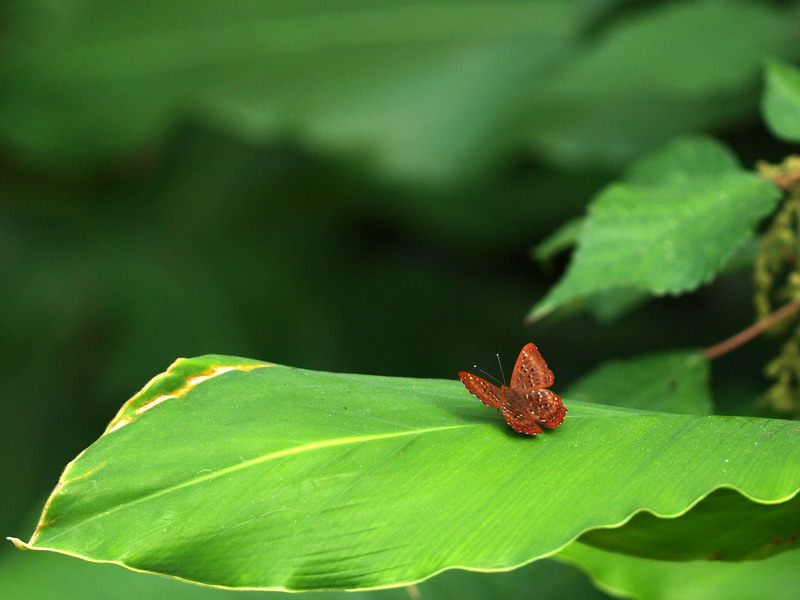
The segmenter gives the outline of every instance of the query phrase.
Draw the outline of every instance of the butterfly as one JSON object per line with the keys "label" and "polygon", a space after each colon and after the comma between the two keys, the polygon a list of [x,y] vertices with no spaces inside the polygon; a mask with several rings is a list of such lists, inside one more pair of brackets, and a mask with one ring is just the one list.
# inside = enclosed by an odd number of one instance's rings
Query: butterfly
{"label": "butterfly", "polygon": [[471,373],[460,372],[459,376],[468,391],[490,407],[499,408],[508,424],[518,432],[533,435],[543,432],[540,425],[550,428],[554,428],[561,424],[567,411],[560,397],[548,388],[554,382],[554,376],[535,345],[530,343],[523,347],[517,360],[511,378],[510,386],[497,386]]}

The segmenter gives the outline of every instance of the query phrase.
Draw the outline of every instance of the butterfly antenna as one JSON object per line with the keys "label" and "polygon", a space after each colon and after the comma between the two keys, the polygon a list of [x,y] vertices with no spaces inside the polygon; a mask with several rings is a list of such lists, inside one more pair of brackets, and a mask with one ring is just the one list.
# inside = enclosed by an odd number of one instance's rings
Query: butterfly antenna
{"label": "butterfly antenna", "polygon": [[501,375],[503,381],[503,385],[505,385],[506,380],[505,379],[502,363],[499,357],[499,353],[496,354],[496,355],[499,367],[500,367]]}
{"label": "butterfly antenna", "polygon": [[504,383],[499,381],[496,377],[490,374],[481,368],[476,365],[473,365],[475,369],[479,371],[488,378],[492,380],[500,385],[505,385]]}

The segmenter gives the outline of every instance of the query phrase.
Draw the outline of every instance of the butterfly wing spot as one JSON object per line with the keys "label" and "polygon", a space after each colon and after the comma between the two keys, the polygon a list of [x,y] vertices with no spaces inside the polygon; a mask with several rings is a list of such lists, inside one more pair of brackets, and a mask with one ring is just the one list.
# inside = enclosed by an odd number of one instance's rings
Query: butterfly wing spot
{"label": "butterfly wing spot", "polygon": [[505,401],[502,390],[493,384],[479,377],[467,372],[460,372],[459,376],[467,389],[471,393],[487,405],[494,408],[500,407]]}

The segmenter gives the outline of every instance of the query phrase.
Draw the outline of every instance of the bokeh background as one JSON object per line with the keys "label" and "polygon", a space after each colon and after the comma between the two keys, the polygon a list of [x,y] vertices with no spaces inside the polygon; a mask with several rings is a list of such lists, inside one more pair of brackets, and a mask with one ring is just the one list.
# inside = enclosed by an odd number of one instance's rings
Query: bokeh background
{"label": "bokeh background", "polygon": [[[0,11],[0,331],[2,339],[0,427],[1,534],[27,538],[40,507],[67,462],[96,438],[121,404],[176,358],[219,352],[321,370],[447,378],[475,364],[498,375],[497,352],[508,372],[521,345],[536,341],[563,387],[606,359],[662,349],[713,344],[748,324],[753,317],[748,273],[733,274],[688,297],[656,301],[611,323],[580,314],[526,326],[524,316],[564,269],[566,255],[545,266],[534,262],[530,250],[563,223],[580,215],[593,196],[638,157],[680,133],[707,132],[730,144],[748,167],[760,158],[777,162],[793,149],[772,139],[758,116],[764,58],[800,59],[800,13],[797,2],[731,2],[308,0],[138,0],[5,0]],[[760,370],[774,347],[761,342],[715,364],[715,388],[728,405],[751,400],[765,387]],[[8,544],[0,546],[0,564],[16,551]]]}

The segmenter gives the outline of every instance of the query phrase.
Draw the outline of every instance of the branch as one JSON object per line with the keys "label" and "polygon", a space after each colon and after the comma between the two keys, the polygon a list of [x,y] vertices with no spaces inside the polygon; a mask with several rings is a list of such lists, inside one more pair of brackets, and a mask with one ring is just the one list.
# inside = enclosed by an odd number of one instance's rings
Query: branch
{"label": "branch", "polygon": [[731,337],[719,343],[704,350],[703,355],[710,360],[716,358],[729,352],[749,341],[762,333],[780,321],[794,313],[800,309],[800,300],[796,300],[785,305],[754,324]]}

